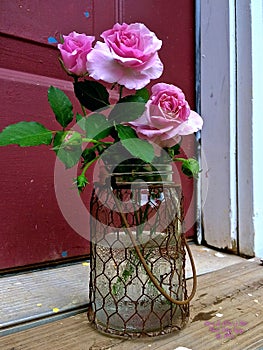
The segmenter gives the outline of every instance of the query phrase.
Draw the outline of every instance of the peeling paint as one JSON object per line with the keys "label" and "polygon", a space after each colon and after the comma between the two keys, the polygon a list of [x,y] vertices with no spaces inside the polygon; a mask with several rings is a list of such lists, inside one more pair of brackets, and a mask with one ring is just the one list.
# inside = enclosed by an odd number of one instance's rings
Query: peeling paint
{"label": "peeling paint", "polygon": [[57,42],[56,38],[52,37],[49,37],[48,39],[48,43],[51,44],[57,43]]}
{"label": "peeling paint", "polygon": [[62,251],[61,256],[63,257],[67,257],[68,256],[68,252],[66,251]]}

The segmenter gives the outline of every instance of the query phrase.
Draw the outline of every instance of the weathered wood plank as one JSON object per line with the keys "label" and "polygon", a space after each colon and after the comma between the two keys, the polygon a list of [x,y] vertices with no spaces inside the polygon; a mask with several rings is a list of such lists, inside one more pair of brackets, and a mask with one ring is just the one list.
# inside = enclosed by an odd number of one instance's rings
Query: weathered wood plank
{"label": "weathered wood plank", "polygon": [[258,262],[245,261],[212,273],[198,277],[199,286],[197,294],[191,305],[191,316],[189,324],[182,331],[159,337],[126,340],[106,336],[94,330],[90,325],[85,314],[82,314],[17,333],[3,337],[0,341],[0,348],[4,350],[49,350],[53,349],[60,350],[125,350],[129,349],[136,350],[171,350],[181,346],[194,350],[200,349],[205,350],[257,350],[263,348],[263,326],[262,322],[263,308],[263,269]]}

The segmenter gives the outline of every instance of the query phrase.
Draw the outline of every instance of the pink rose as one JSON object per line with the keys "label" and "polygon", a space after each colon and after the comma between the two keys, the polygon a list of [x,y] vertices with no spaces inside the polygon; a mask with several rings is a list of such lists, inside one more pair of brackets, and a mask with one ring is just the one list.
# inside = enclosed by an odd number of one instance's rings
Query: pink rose
{"label": "pink rose", "polygon": [[95,39],[95,36],[87,36],[84,34],[80,34],[74,31],[67,36],[63,36],[64,40],[64,44],[58,44],[58,49],[59,49],[65,66],[68,71],[78,76],[81,76],[87,73],[86,62],[87,64],[87,54],[92,50],[92,44]]}
{"label": "pink rose", "polygon": [[124,23],[121,25],[117,23],[112,29],[103,32],[101,36],[104,40],[104,43],[98,41],[89,56],[87,64],[87,69],[92,77],[97,80],[103,80],[110,83],[116,82],[122,85],[129,89],[138,89],[142,88],[150,82],[150,79],[155,79],[160,77],[163,71],[163,65],[159,58],[157,52],[161,47],[162,41],[157,38],[155,34],[148,29],[145,25],[140,23],[128,24]]}
{"label": "pink rose", "polygon": [[146,109],[142,116],[136,120],[129,123],[135,130],[139,138],[145,139],[161,147],[171,147],[178,143],[181,135],[187,135],[196,132],[202,128],[203,122],[202,118],[195,112],[191,110],[181,89],[173,85],[162,83],[157,83],[152,88],[152,94],[149,100],[146,104]]}

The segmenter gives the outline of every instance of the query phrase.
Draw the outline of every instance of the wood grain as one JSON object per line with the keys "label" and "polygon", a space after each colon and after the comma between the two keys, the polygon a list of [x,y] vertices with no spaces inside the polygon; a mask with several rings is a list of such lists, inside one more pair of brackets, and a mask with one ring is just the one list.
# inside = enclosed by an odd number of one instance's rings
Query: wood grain
{"label": "wood grain", "polygon": [[[262,322],[263,310],[263,267],[257,262],[246,261],[208,274],[198,277],[198,292],[191,305],[191,315],[190,322],[182,331],[163,336],[148,338],[143,338],[127,340],[119,338],[113,338],[100,333],[93,329],[88,322],[86,314],[82,314],[4,337],[0,341],[0,348],[4,350],[63,350],[144,350],[148,349],[155,350],[172,350],[182,346],[194,350],[233,350],[260,350],[263,345],[263,326]],[[233,338],[228,337],[225,330],[227,322],[231,322],[230,328],[232,332]],[[238,334],[235,326],[242,330]],[[219,331],[213,331],[213,327],[217,327]]]}

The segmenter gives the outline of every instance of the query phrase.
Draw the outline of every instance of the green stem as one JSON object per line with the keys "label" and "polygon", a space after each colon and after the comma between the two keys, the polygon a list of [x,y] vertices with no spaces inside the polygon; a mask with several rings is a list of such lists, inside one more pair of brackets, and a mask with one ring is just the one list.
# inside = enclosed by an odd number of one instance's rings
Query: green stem
{"label": "green stem", "polygon": [[111,145],[114,143],[112,142],[105,142],[94,140],[96,139],[83,138],[82,140],[83,142],[92,143],[98,145]]}
{"label": "green stem", "polygon": [[[86,112],[85,108],[80,102],[81,109],[84,117],[87,115]],[[74,81],[74,83],[78,83],[78,79],[79,77],[75,75],[73,75]]]}
{"label": "green stem", "polygon": [[123,86],[124,85],[119,85],[119,100],[122,98]]}
{"label": "green stem", "polygon": [[181,162],[188,160],[184,158],[177,158],[177,157],[172,160],[174,161],[183,161]]}
{"label": "green stem", "polygon": [[69,71],[65,66],[63,60],[59,57],[58,59],[62,68],[66,73],[68,75],[74,78],[75,81],[78,80],[78,77],[74,74]]}
{"label": "green stem", "polygon": [[80,104],[84,118],[87,114],[86,113],[85,107],[81,104]]}
{"label": "green stem", "polygon": [[101,157],[99,156],[98,156],[86,164],[85,165],[81,173],[81,175],[85,175],[86,172],[89,167],[96,161]]}

